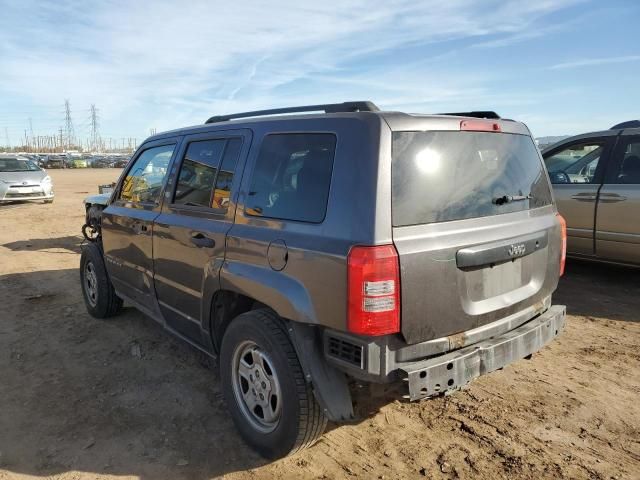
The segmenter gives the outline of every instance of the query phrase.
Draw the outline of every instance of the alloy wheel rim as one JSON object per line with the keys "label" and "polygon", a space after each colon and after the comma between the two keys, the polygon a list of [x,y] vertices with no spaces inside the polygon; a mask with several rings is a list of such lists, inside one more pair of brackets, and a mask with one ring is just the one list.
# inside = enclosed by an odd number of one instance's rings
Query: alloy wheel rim
{"label": "alloy wheel rim", "polygon": [[97,303],[98,297],[97,278],[94,267],[92,262],[87,262],[85,266],[84,271],[85,295],[87,299],[91,306],[95,307]]}
{"label": "alloy wheel rim", "polygon": [[272,432],[278,425],[281,417],[282,397],[279,379],[268,354],[252,341],[246,341],[238,345],[234,351],[232,367],[234,396],[244,416],[255,429],[263,433]]}

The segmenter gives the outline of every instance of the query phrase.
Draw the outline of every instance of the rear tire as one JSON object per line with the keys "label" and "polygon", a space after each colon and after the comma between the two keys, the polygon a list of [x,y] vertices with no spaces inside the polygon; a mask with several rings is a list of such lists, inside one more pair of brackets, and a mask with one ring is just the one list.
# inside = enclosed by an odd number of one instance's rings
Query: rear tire
{"label": "rear tire", "polygon": [[116,294],[105,267],[101,249],[96,243],[92,243],[83,245],[82,249],[80,265],[80,277],[84,301],[88,312],[95,318],[102,319],[114,316],[122,309],[123,301]]}
{"label": "rear tire", "polygon": [[311,446],[323,433],[328,419],[315,398],[311,387],[306,381],[295,350],[287,334],[282,320],[273,312],[267,309],[260,309],[241,314],[233,320],[227,329],[222,340],[220,363],[223,394],[233,420],[243,439],[262,456],[269,459],[277,459]]}

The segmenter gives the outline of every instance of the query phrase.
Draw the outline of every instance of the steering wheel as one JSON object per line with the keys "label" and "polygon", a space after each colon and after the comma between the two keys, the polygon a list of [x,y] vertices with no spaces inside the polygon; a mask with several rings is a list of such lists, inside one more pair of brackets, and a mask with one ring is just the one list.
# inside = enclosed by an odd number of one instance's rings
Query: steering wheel
{"label": "steering wheel", "polygon": [[550,172],[551,182],[557,184],[566,184],[571,183],[571,181],[569,175],[566,171],[562,170],[556,170],[558,171]]}

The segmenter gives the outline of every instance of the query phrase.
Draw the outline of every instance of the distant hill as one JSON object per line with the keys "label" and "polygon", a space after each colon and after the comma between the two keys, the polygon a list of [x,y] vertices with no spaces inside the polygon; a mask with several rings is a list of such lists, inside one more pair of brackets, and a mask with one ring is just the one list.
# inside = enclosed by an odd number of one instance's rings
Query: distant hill
{"label": "distant hill", "polygon": [[540,149],[542,149],[548,146],[565,139],[569,137],[569,135],[563,135],[559,136],[551,136],[539,137],[535,138],[536,142],[538,145]]}

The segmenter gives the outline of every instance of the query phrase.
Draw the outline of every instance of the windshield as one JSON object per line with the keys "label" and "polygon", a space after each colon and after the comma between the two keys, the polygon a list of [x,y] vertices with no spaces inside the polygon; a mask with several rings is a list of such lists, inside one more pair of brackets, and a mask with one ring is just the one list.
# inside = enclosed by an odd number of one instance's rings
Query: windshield
{"label": "windshield", "polygon": [[451,131],[429,132],[394,132],[392,150],[392,213],[394,226],[403,226],[466,219],[507,213],[545,206],[551,203],[550,187],[535,145],[530,137],[525,135]]}
{"label": "windshield", "polygon": [[34,162],[30,160],[16,159],[6,159],[0,158],[0,172],[14,172],[35,171],[39,171],[40,169]]}

